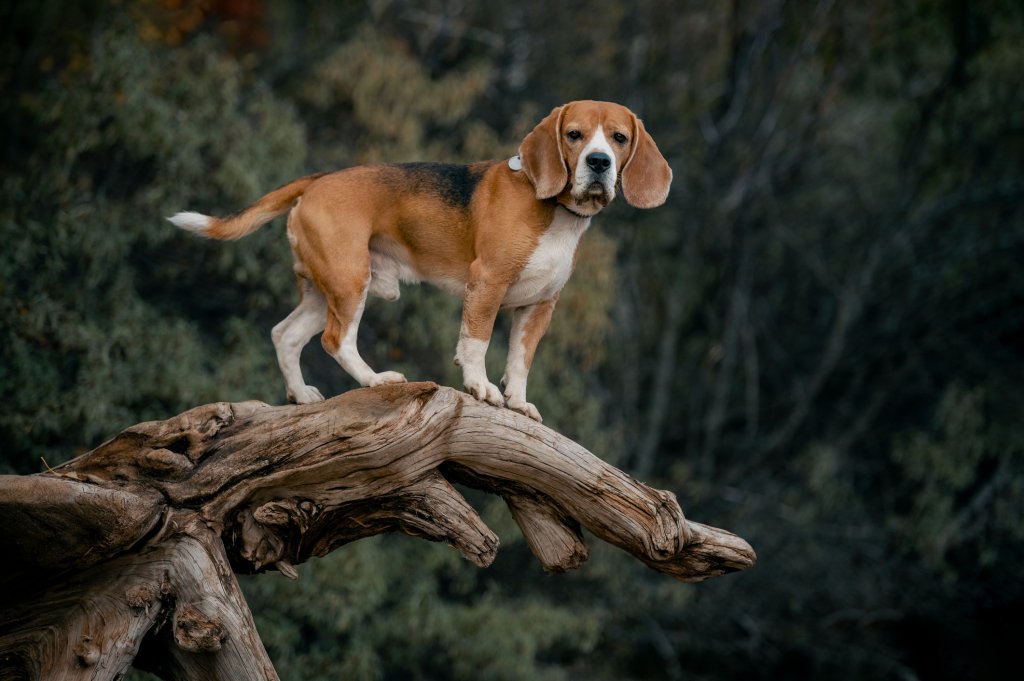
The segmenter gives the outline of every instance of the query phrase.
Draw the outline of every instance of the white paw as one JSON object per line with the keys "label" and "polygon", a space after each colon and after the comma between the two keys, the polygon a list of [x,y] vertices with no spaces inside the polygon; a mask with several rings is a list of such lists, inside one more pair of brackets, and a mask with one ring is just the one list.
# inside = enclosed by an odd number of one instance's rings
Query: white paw
{"label": "white paw", "polygon": [[496,386],[485,379],[470,379],[465,382],[465,388],[467,392],[471,394],[479,400],[487,402],[495,406],[504,406],[504,401],[501,392]]}
{"label": "white paw", "polygon": [[524,400],[506,399],[506,406],[510,409],[526,416],[538,422],[542,422],[543,420],[539,412],[533,404]]}
{"label": "white paw", "polygon": [[293,392],[289,390],[288,395],[288,400],[295,404],[309,404],[317,402],[324,401],[324,397],[315,386],[305,385]]}
{"label": "white paw", "polygon": [[392,371],[386,371],[372,375],[366,385],[368,387],[374,387],[379,385],[401,383],[407,382],[407,380],[403,374]]}

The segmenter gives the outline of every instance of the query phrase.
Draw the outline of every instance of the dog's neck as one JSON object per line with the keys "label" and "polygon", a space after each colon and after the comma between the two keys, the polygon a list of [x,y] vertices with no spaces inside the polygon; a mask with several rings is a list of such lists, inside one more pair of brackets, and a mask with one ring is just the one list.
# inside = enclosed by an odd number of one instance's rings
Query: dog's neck
{"label": "dog's neck", "polygon": [[600,208],[596,212],[589,214],[578,212],[567,205],[560,202],[556,205],[564,210],[574,216],[581,219],[585,219],[589,220],[591,218],[599,212],[600,212]]}

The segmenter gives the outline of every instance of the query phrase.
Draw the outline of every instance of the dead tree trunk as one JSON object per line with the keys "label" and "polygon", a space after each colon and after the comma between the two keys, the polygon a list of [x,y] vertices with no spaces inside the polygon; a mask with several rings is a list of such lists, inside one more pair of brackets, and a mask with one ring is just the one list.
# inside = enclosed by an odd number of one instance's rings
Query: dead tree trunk
{"label": "dead tree trunk", "polygon": [[49,472],[32,476],[0,476],[0,679],[116,679],[133,663],[166,679],[277,679],[234,575],[273,569],[295,579],[295,565],[360,538],[395,530],[449,544],[479,567],[492,563],[499,541],[452,484],[458,483],[504,496],[533,553],[548,571],[576,569],[588,557],[581,527],[630,553],[654,569],[690,583],[752,566],[756,557],[748,544],[734,534],[686,520],[673,494],[645,486],[555,432],[509,410],[496,409],[454,390],[423,383],[355,390],[316,405],[272,407],[256,402],[207,404],[164,421],[137,424],[91,452]]}

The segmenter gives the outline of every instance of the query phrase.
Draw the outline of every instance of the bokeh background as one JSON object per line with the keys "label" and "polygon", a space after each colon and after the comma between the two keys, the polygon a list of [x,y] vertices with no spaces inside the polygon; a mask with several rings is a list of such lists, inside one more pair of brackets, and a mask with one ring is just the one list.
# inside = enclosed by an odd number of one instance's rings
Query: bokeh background
{"label": "bokeh background", "polygon": [[[0,472],[33,473],[82,453],[129,425],[219,400],[285,401],[268,331],[296,302],[282,220],[237,243],[209,243],[176,230],[162,218],[182,209],[227,215],[298,175],[364,163],[503,159],[553,106],[581,97],[619,101],[640,114],[675,170],[668,205],[642,212],[619,202],[596,219],[531,376],[531,395],[550,425],[626,471],[678,494],[689,516],[739,533],[759,551],[757,568],[700,585],[681,585],[602,545],[574,575],[543,575],[499,500],[473,498],[504,544],[493,568],[478,571],[446,547],[395,535],[363,541],[301,566],[297,583],[273,573],[243,580],[261,635],[283,679],[990,679],[1018,659],[1024,596],[1024,162],[1024,8],[1017,0],[536,1],[451,0],[346,2],[39,0],[3,3],[0,51]],[[358,341],[371,366],[458,386],[453,357],[460,303],[428,289],[408,287],[399,303],[370,302]],[[356,386],[313,342],[303,358],[308,377],[329,396]],[[489,359],[500,376],[509,319],[503,317]]]}

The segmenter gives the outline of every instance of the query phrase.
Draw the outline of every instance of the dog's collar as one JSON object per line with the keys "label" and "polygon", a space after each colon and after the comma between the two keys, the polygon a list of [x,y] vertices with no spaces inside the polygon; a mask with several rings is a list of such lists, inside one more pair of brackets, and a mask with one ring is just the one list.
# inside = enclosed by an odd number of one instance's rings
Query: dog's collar
{"label": "dog's collar", "polygon": [[558,203],[557,205],[576,217],[583,219],[589,219],[593,217],[593,215],[585,215],[573,210],[564,204]]}
{"label": "dog's collar", "polygon": [[[517,172],[522,170],[522,160],[519,154],[511,157],[507,161],[507,165],[512,171]],[[592,218],[592,215],[585,215],[573,210],[564,204],[557,204],[568,212],[578,218],[585,219]]]}

